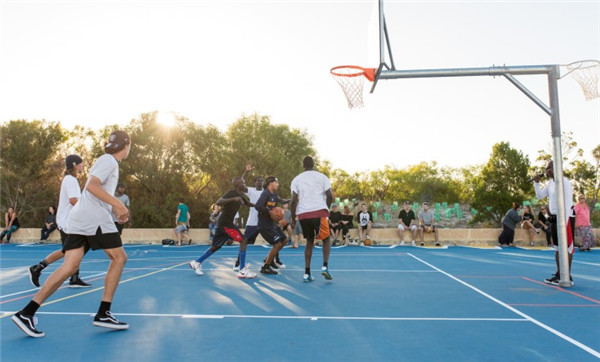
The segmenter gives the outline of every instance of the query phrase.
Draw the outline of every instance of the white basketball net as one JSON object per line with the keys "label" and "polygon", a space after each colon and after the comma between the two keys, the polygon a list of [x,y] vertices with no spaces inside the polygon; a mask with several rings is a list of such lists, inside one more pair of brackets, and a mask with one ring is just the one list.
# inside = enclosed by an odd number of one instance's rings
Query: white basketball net
{"label": "white basketball net", "polygon": [[349,68],[340,68],[331,73],[333,77],[342,89],[346,97],[349,110],[350,109],[364,107],[363,98],[364,71],[361,69]]}
{"label": "white basketball net", "polygon": [[568,72],[579,84],[587,101],[600,97],[600,92],[598,86],[598,80],[600,72],[600,62],[593,60],[588,60],[586,61],[580,61],[567,65]]}

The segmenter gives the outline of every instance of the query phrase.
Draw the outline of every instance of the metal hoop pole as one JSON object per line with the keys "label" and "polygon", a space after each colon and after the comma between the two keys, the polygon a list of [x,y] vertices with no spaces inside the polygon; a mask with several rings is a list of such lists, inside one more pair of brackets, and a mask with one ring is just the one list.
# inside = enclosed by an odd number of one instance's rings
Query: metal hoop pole
{"label": "metal hoop pole", "polygon": [[561,133],[559,110],[558,88],[559,66],[555,65],[548,74],[548,81],[550,104],[550,108],[552,109],[551,124],[553,143],[553,168],[557,199],[557,228],[558,240],[559,268],[560,278],[559,285],[563,287],[571,287],[567,245],[568,239],[566,226],[569,221],[565,209],[566,203],[565,199],[562,156]]}

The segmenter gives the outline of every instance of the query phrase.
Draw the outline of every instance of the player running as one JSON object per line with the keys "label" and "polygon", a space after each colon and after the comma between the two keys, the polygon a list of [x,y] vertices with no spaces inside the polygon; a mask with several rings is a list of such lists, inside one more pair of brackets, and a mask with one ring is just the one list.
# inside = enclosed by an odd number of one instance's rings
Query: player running
{"label": "player running", "polygon": [[243,279],[255,278],[257,274],[253,272],[249,271],[245,263],[246,255],[247,241],[243,236],[240,230],[234,223],[235,216],[242,204],[252,207],[254,205],[244,197],[244,193],[248,191],[243,178],[238,176],[232,179],[233,189],[225,193],[215,204],[222,207],[222,211],[217,221],[217,227],[214,234],[212,245],[203,255],[189,263],[190,267],[194,270],[197,275],[203,275],[202,266],[202,262],[221,248],[227,241],[232,240],[236,241],[240,243],[239,252],[240,263],[239,267],[238,278]]}

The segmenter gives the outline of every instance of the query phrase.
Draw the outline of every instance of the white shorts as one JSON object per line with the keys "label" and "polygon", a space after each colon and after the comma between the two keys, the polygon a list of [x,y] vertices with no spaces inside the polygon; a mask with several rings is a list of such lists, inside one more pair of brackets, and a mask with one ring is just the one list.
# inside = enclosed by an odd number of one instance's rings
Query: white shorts
{"label": "white shorts", "polygon": [[[405,231],[406,229],[406,228],[403,224],[399,224],[398,227],[401,231]],[[413,231],[417,230],[417,226],[413,224],[414,225],[409,226],[408,228],[412,231]]]}

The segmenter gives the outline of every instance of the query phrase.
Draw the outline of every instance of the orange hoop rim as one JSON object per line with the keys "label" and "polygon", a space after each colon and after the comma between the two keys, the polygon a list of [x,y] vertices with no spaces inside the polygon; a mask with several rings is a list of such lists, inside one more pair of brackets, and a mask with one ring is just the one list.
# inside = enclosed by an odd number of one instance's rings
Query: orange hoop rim
{"label": "orange hoop rim", "polygon": [[[364,68],[359,66],[353,65],[342,65],[331,68],[330,72],[333,76],[342,77],[353,77],[364,76],[371,82],[375,81],[375,76],[377,69],[375,68]],[[358,72],[350,73],[340,73],[336,71],[341,69],[350,70],[358,70]]]}

